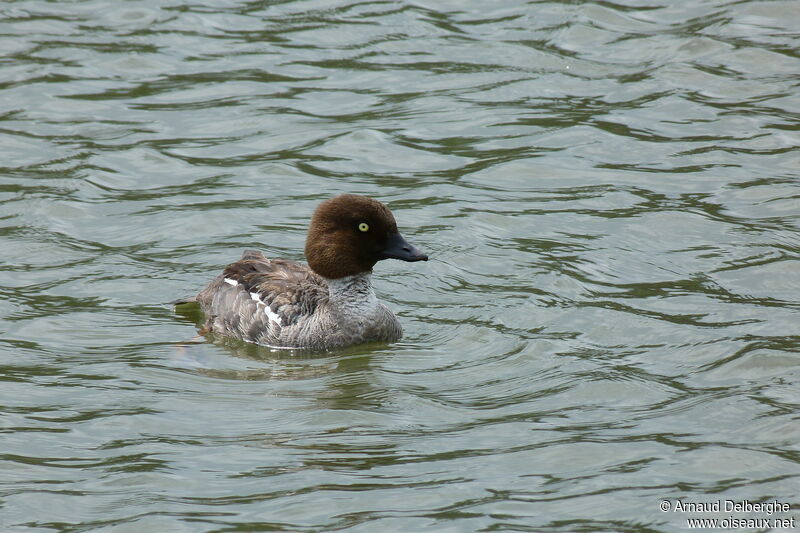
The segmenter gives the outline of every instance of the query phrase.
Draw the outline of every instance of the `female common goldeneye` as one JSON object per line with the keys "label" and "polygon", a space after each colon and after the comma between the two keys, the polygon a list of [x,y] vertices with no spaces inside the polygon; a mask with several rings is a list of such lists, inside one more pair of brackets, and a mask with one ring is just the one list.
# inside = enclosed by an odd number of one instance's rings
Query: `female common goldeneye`
{"label": "female common goldeneye", "polygon": [[282,259],[267,259],[258,251],[246,250],[240,260],[227,266],[222,273],[195,297],[175,303],[198,302],[207,319],[201,333],[210,332],[272,347],[323,350],[372,341],[396,341],[402,337],[402,329],[395,315],[377,299],[370,281],[373,266],[380,260],[390,258],[406,261],[427,261],[428,257],[406,241],[400,234],[391,211],[381,202],[362,196],[346,194],[322,202],[313,213],[304,250],[309,265]]}

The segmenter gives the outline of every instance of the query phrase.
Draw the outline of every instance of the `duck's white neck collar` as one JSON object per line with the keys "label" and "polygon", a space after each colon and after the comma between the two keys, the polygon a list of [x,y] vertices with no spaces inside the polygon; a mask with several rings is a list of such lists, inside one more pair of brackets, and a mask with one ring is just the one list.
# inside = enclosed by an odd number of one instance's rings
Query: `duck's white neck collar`
{"label": "duck's white neck collar", "polygon": [[364,272],[355,275],[334,279],[327,279],[329,290],[329,295],[330,301],[340,309],[345,314],[356,316],[363,316],[368,312],[374,309],[379,304],[371,285],[371,272]]}

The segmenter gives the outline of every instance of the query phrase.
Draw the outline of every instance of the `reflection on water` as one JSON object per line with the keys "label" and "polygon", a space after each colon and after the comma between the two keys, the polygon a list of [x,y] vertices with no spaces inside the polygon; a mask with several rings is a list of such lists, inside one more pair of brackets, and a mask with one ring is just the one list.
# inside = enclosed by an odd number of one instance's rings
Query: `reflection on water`
{"label": "reflection on water", "polygon": [[[285,2],[113,3],[90,0],[68,3],[12,2],[2,11],[4,76],[0,83],[0,291],[3,443],[0,530],[306,531],[676,531],[693,515],[660,511],[659,502],[778,501],[797,507],[799,263],[798,259],[796,33],[800,15],[793,2],[534,3],[289,1]],[[318,201],[343,191],[375,196],[390,205],[405,235],[431,254],[431,260],[415,272],[384,261],[376,267],[375,288],[399,316],[407,335],[402,342],[320,354],[288,353],[223,339],[197,338],[193,315],[176,314],[166,302],[195,293],[223,266],[254,246],[273,256],[301,259],[307,222]]]}

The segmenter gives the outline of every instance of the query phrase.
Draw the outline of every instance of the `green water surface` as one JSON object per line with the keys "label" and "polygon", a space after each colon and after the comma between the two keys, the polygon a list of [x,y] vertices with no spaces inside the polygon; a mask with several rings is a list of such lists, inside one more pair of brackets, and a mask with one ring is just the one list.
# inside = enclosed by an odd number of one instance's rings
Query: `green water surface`
{"label": "green water surface", "polygon": [[[800,342],[799,6],[793,1],[340,1],[87,1],[8,1],[0,12],[0,531],[137,532],[273,531],[316,532],[682,531],[690,518],[800,519]],[[193,314],[176,313],[167,302],[195,293],[247,248],[300,261],[309,217],[320,200],[345,192],[374,196],[391,207],[405,236],[431,256],[429,263],[379,262],[374,273],[376,292],[398,315],[407,333],[401,342],[304,355],[198,337]],[[680,502],[784,502],[789,512],[690,512],[673,509]],[[793,530],[771,522],[769,531]]]}

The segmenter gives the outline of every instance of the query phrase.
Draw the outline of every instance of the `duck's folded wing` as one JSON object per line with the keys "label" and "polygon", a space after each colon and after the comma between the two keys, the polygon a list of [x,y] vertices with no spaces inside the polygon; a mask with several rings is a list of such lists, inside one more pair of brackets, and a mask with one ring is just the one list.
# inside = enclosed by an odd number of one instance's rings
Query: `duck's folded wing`
{"label": "duck's folded wing", "polygon": [[208,318],[207,325],[211,330],[226,334],[232,334],[254,342],[279,342],[281,331],[312,315],[319,304],[327,299],[328,291],[325,281],[302,263],[278,259],[271,260],[264,257],[259,251],[247,250],[240,260],[227,266],[223,273],[196,297]]}

